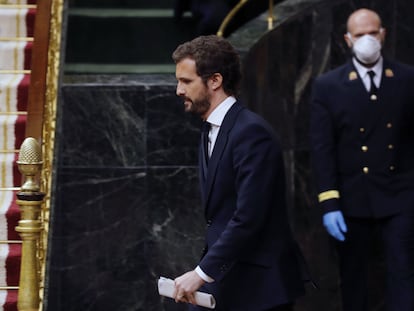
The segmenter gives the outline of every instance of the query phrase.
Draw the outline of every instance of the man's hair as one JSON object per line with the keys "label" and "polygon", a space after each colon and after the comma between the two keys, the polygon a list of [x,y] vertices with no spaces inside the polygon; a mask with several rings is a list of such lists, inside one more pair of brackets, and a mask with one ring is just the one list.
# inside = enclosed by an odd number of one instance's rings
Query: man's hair
{"label": "man's hair", "polygon": [[213,35],[206,36],[201,36],[178,46],[171,56],[176,64],[187,58],[194,60],[196,65],[196,72],[202,79],[206,83],[209,77],[216,73],[220,73],[223,78],[223,88],[227,95],[235,95],[237,94],[241,78],[240,59],[238,54],[230,43],[226,40],[220,37]]}

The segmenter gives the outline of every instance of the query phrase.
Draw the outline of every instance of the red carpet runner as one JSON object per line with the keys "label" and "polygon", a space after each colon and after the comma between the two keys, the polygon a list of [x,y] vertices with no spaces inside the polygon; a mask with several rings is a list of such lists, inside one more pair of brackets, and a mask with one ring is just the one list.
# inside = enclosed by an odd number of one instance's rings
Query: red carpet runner
{"label": "red carpet runner", "polygon": [[17,188],[21,186],[21,177],[16,164],[19,148],[24,139],[25,131],[28,91],[30,80],[30,71],[31,52],[34,22],[36,9],[35,0],[2,0],[0,4],[0,145],[0,163],[1,167],[0,184],[0,310],[11,311],[17,311],[17,290],[9,287],[17,287],[19,280],[21,249],[20,238],[15,230],[20,216],[19,208],[15,202]]}

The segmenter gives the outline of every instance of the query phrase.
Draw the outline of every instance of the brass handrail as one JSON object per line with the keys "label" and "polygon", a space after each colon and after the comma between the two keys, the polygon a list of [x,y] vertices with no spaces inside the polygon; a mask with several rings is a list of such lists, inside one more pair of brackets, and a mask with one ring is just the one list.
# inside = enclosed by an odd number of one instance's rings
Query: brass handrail
{"label": "brass handrail", "polygon": [[[238,12],[249,0],[240,0],[238,4],[228,13],[222,22],[216,35],[223,38],[224,32],[230,22]],[[273,23],[275,19],[273,14],[274,2],[273,0],[269,0],[269,5],[268,16],[267,21],[268,19],[268,30],[271,30],[273,27]]]}
{"label": "brass handrail", "polygon": [[269,0],[269,5],[268,16],[267,21],[268,19],[268,30],[271,30],[273,28],[273,24],[275,19],[273,12],[274,5],[274,1],[273,0]]}
{"label": "brass handrail", "polygon": [[223,37],[224,31],[226,27],[227,27],[229,23],[237,13],[249,0],[240,0],[238,4],[228,13],[221,24],[217,33],[217,36],[222,37]]}

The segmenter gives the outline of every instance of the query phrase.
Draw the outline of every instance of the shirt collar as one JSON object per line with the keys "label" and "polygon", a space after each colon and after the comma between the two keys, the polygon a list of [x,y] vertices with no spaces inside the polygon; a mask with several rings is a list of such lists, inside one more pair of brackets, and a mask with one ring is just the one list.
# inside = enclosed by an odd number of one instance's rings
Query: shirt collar
{"label": "shirt collar", "polygon": [[360,77],[362,78],[366,76],[368,71],[372,70],[373,71],[375,72],[376,77],[381,77],[382,73],[383,63],[383,57],[381,56],[377,63],[372,67],[370,68],[365,67],[358,62],[355,58],[355,57],[352,58],[353,64],[356,69],[357,70]]}
{"label": "shirt collar", "polygon": [[235,97],[231,96],[229,96],[214,109],[209,116],[206,121],[212,124],[213,125],[220,127],[226,114],[228,111],[236,101]]}

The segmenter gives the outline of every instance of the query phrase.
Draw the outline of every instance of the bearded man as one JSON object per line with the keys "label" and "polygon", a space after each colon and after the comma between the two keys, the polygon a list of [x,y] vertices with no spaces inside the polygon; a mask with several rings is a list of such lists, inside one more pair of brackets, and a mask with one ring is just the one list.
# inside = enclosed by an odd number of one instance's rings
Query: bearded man
{"label": "bearded man", "polygon": [[[295,300],[304,293],[303,280],[308,277],[302,274],[302,256],[292,234],[288,218],[285,195],[285,176],[282,149],[272,128],[264,119],[246,108],[236,99],[241,76],[239,56],[230,43],[222,38],[212,35],[198,37],[177,47],[172,56],[176,64],[177,94],[183,99],[185,110],[199,116],[205,123],[199,151],[200,183],[202,202],[206,222],[205,247],[196,267],[175,279],[175,298],[176,302],[196,303],[194,294],[198,290],[212,294],[217,302],[215,311],[292,311]],[[203,307],[191,306],[191,310],[208,310]]]}

